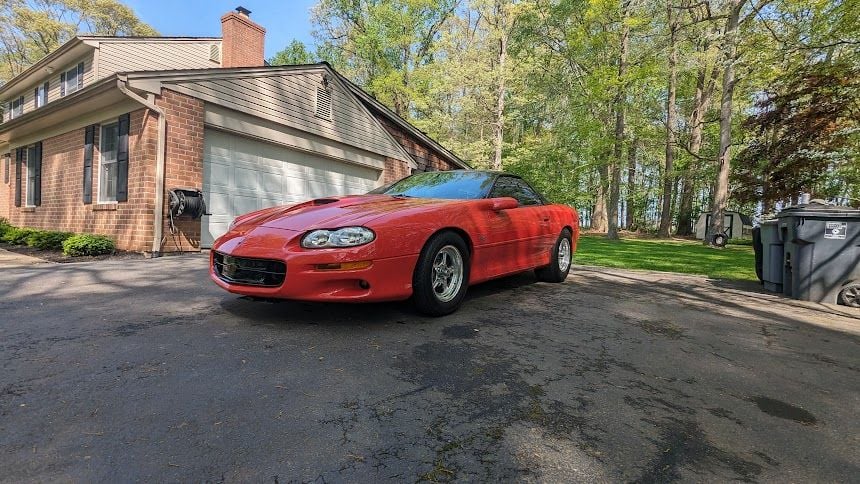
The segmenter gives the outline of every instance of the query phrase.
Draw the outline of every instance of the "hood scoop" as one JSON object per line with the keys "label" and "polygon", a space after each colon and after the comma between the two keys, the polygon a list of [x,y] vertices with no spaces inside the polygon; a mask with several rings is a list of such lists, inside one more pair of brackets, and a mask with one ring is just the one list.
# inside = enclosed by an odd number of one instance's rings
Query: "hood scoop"
{"label": "hood scoop", "polygon": [[333,198],[318,198],[320,199],[315,199],[311,201],[312,205],[315,206],[319,206],[337,202],[339,201],[339,199]]}

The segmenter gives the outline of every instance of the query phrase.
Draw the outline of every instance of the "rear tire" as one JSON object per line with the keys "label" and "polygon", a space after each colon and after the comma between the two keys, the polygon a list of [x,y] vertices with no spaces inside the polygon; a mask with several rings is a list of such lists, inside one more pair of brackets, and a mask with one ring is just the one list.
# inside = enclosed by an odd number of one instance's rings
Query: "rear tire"
{"label": "rear tire", "polygon": [[469,279],[470,257],[467,245],[460,236],[452,232],[441,232],[430,238],[421,251],[413,276],[413,300],[418,311],[431,316],[442,316],[452,313],[461,305],[467,290]]}
{"label": "rear tire", "polygon": [[560,234],[558,239],[553,247],[551,260],[549,265],[545,267],[536,269],[537,278],[541,281],[546,282],[558,283],[563,282],[567,278],[572,262],[573,256],[571,234],[570,230],[566,228]]}

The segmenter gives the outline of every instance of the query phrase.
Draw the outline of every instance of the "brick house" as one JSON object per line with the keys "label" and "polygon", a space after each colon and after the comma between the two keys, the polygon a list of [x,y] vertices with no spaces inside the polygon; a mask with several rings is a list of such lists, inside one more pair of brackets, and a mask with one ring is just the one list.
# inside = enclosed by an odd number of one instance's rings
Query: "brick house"
{"label": "brick house", "polygon": [[[264,29],[252,21],[244,8],[222,16],[222,38],[157,37],[145,38],[78,36],[0,87],[5,114],[0,129],[0,215],[18,226],[104,234],[113,238],[120,249],[156,254],[209,247],[236,215],[272,205],[291,203],[322,196],[364,192],[417,171],[469,168],[464,162],[337,73],[327,63],[267,68],[263,59]],[[167,208],[168,191],[177,187],[202,190],[210,214],[200,220],[170,219]]]}

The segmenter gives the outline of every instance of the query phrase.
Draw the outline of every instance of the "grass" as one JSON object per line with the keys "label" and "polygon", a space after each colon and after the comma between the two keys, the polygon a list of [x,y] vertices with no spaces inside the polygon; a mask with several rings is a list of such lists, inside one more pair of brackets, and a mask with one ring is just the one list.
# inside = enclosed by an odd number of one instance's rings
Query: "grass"
{"label": "grass", "polygon": [[578,264],[630,269],[638,269],[703,275],[713,278],[743,280],[757,280],[755,270],[753,246],[730,245],[723,249],[715,249],[709,248],[696,241],[653,239],[624,239],[612,241],[598,235],[583,234],[579,240],[574,262]]}

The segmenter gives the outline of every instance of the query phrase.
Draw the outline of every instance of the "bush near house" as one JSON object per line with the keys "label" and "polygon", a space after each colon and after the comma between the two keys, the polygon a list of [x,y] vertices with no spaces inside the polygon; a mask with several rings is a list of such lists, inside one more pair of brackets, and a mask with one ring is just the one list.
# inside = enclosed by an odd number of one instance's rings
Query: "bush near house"
{"label": "bush near house", "polygon": [[6,218],[0,217],[0,240],[2,240],[8,230],[12,229],[13,227]]}
{"label": "bush near house", "polygon": [[25,245],[28,237],[37,231],[36,229],[12,227],[6,231],[2,240],[7,243],[14,245]]}
{"label": "bush near house", "polygon": [[63,251],[65,255],[74,257],[81,256],[91,256],[107,254],[114,252],[115,248],[114,242],[109,238],[103,235],[87,234],[76,234],[66,239],[62,244]]}
{"label": "bush near house", "polygon": [[75,234],[69,232],[49,231],[37,231],[27,236],[26,243],[28,246],[43,250],[63,250],[63,242]]}

